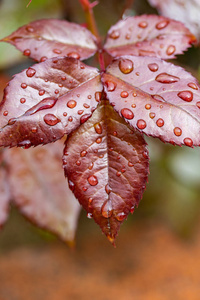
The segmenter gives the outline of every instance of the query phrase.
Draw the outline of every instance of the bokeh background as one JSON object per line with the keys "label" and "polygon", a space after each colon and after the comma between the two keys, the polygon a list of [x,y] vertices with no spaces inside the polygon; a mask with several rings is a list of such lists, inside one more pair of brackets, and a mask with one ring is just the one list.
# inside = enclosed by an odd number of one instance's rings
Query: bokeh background
{"label": "bokeh background", "polygon": [[[169,145],[152,138],[146,138],[149,145],[150,155],[150,173],[146,191],[138,209],[123,224],[116,242],[116,248],[112,247],[92,220],[87,219],[85,211],[81,212],[76,238],[76,246],[73,250],[53,235],[35,227],[25,220],[13,206],[9,219],[0,234],[0,300],[61,300],[68,299],[72,300],[85,299],[108,300],[112,299],[159,300],[199,300],[200,290],[200,164],[200,149],[194,149]],[[0,0],[0,39],[26,23],[41,18],[64,18],[70,21],[81,23],[85,22],[84,15],[78,0],[33,0],[27,9],[28,0]],[[117,22],[125,8],[125,14],[132,15],[147,13],[158,13],[144,0],[101,0],[94,10],[100,33],[103,37],[111,25]],[[0,87],[2,91],[11,76],[29,66],[32,62],[13,47],[7,44],[1,43],[0,48]],[[182,66],[200,80],[200,48],[192,46],[186,54],[177,58],[174,63]]]}

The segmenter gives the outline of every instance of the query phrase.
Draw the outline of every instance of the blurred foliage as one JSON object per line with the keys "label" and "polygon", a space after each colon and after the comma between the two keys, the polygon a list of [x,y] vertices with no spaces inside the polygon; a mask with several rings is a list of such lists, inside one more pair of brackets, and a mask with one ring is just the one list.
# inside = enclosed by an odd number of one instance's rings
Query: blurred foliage
{"label": "blurred foliage", "polygon": [[[183,237],[189,237],[199,223],[200,215],[200,148],[193,149],[185,147],[181,147],[164,144],[157,139],[147,138],[150,152],[150,173],[146,191],[138,209],[134,212],[133,216],[129,216],[128,222],[121,227],[129,225],[134,226],[135,220],[144,218],[159,219],[168,224],[175,231]],[[63,18],[80,24],[85,22],[84,15],[78,0],[33,0],[27,9],[28,0],[2,0],[0,3],[0,18],[1,38],[9,34],[20,26],[36,19],[51,17],[56,18]],[[121,16],[132,15],[147,13],[158,13],[144,0],[100,0],[98,5],[94,8],[95,15],[101,36],[104,36],[111,25],[118,21]],[[12,216],[12,220],[9,221],[0,237],[0,249],[4,241],[10,248],[10,236],[18,245],[24,239],[30,241],[40,242],[40,238],[35,237],[36,230],[24,225],[24,221],[22,217],[16,216],[15,210]],[[184,55],[179,57],[174,63],[179,64],[184,67],[200,80],[200,48],[193,47]],[[0,68],[8,69],[12,67],[23,59],[28,60],[10,45],[2,43],[0,49]],[[85,213],[83,213],[77,231],[88,230],[85,225],[89,224],[89,231],[94,230],[100,233],[100,231],[91,220],[85,220]],[[19,69],[23,69],[23,65],[19,65]],[[27,237],[32,234],[33,238]],[[13,69],[14,74],[17,69]],[[8,234],[9,238],[4,237]],[[20,242],[16,242],[19,238]]]}

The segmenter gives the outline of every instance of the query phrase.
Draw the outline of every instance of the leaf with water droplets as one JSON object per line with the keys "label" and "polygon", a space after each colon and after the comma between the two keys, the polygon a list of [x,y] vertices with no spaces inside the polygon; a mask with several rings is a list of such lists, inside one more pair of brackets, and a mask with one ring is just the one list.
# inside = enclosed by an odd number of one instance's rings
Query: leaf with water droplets
{"label": "leaf with water droplets", "polygon": [[143,16],[129,17],[120,21],[109,29],[104,49],[114,57],[118,57],[124,55],[153,56],[159,57],[165,59],[174,59],[176,54],[180,54],[192,45],[196,40],[193,34],[181,23],[161,16],[151,15],[141,15]]}
{"label": "leaf with water droplets", "polygon": [[8,217],[9,211],[9,206],[11,197],[10,192],[9,185],[7,177],[6,165],[4,157],[3,151],[1,148],[0,155],[0,229],[6,221]]}
{"label": "leaf with water droplets", "polygon": [[148,0],[150,4],[158,9],[159,13],[167,17],[183,22],[200,41],[200,4],[199,0],[183,0],[179,1],[169,0],[162,1],[164,0]]}
{"label": "leaf with water droplets", "polygon": [[[63,142],[57,141],[59,142],[42,147],[33,148],[28,150],[24,150],[15,148],[6,150],[4,155],[7,165],[8,170],[7,181],[10,185],[11,193],[14,204],[19,208],[22,214],[31,221],[40,227],[48,230],[56,234],[64,241],[72,241],[74,240],[80,208],[80,206],[73,194],[69,189],[67,185],[67,181],[64,179],[61,159],[63,146]],[[0,217],[2,212],[0,209]],[[2,201],[2,196],[0,201]]]}
{"label": "leaf with water droplets", "polygon": [[93,55],[97,50],[96,42],[96,38],[85,28],[77,24],[68,22],[63,20],[49,19],[44,19],[35,21],[21,27],[16,31],[2,40],[2,41],[7,42],[13,45],[18,49],[23,52],[24,55],[32,58],[38,61],[43,61],[49,58],[60,56],[66,56],[75,58],[80,59],[85,59]]}
{"label": "leaf with water droplets", "polygon": [[68,139],[65,146],[63,161],[65,173],[68,178],[70,187],[73,191],[76,197],[88,213],[88,217],[93,217],[107,237],[113,243],[122,221],[127,218],[128,214],[134,210],[134,207],[138,205],[144,190],[147,179],[148,171],[148,152],[146,148],[146,144],[141,134],[135,130],[131,130],[124,120],[118,115],[108,103],[108,101],[103,101],[89,120],[75,131]]}
{"label": "leaf with water droplets", "polygon": [[[195,78],[180,67],[171,64],[157,58],[143,57],[125,56],[115,60],[108,68],[106,72],[103,76],[103,81],[108,99],[118,113],[125,119],[127,123],[148,135],[159,138],[163,141],[179,145],[183,144],[191,147],[200,145],[200,87]],[[131,65],[132,72],[126,72],[130,69]]]}
{"label": "leaf with water droplets", "polygon": [[0,146],[18,146],[28,148],[33,145],[44,144],[60,139],[64,134],[68,134],[87,120],[91,115],[100,100],[100,96],[102,89],[99,72],[96,68],[90,67],[73,58],[54,58],[33,66],[16,75],[5,89],[4,98],[0,106],[0,128]]}

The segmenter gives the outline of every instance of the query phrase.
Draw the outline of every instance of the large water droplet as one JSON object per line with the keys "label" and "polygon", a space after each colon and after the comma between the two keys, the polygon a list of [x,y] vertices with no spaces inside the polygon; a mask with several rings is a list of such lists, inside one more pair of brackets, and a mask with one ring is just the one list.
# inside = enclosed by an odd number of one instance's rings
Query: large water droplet
{"label": "large water droplet", "polygon": [[67,103],[67,107],[68,107],[72,109],[77,105],[77,102],[74,100],[69,100]]}
{"label": "large water droplet", "polygon": [[159,67],[158,64],[154,63],[150,63],[152,64],[148,64],[148,67],[150,71],[155,72],[157,71]]}
{"label": "large water droplet", "polygon": [[26,75],[29,77],[33,77],[35,75],[36,71],[36,70],[30,67],[29,67],[26,72]]}
{"label": "large water droplet", "polygon": [[61,120],[56,117],[55,115],[51,114],[46,114],[43,118],[45,123],[50,126],[53,126],[60,122]]}
{"label": "large water droplet", "polygon": [[94,175],[90,175],[92,176],[89,176],[87,180],[88,180],[89,184],[92,186],[96,186],[98,184],[98,180],[96,176]]}
{"label": "large water droplet", "polygon": [[123,108],[121,111],[122,116],[127,119],[133,119],[134,117],[134,116],[133,112],[129,109],[127,108]]}
{"label": "large water droplet", "polygon": [[126,218],[126,214],[123,212],[121,212],[119,213],[114,217],[119,221],[121,222]]}
{"label": "large water droplet", "polygon": [[181,136],[182,132],[181,128],[177,127],[175,127],[174,130],[174,134],[177,136]]}
{"label": "large water droplet", "polygon": [[91,116],[93,114],[90,113],[88,114],[86,114],[82,116],[81,115],[80,122],[82,124],[88,120]]}
{"label": "large water droplet", "polygon": [[127,59],[120,59],[119,63],[119,67],[120,71],[124,74],[128,74],[132,72],[134,68],[133,63],[131,60]]}
{"label": "large water droplet", "polygon": [[105,83],[107,87],[107,89],[110,93],[111,92],[115,90],[117,85],[115,85],[117,84],[113,82],[109,80],[110,81],[106,81]]}
{"label": "large water droplet", "polygon": [[37,104],[27,111],[26,111],[25,115],[31,115],[41,110],[53,108],[52,107],[56,104],[57,100],[58,99],[46,98],[44,99]]}
{"label": "large water droplet", "polygon": [[95,130],[97,134],[102,134],[102,127],[100,123],[96,123],[94,126]]}
{"label": "large water droplet", "polygon": [[106,200],[102,206],[101,210],[102,216],[106,218],[110,218],[112,214],[113,210],[112,208],[112,204],[110,200],[107,200],[107,202]]}
{"label": "large water droplet", "polygon": [[142,130],[143,129],[147,128],[146,127],[146,122],[144,120],[140,119],[137,121],[137,127]]}
{"label": "large water droplet", "polygon": [[192,139],[189,138],[185,138],[183,141],[186,146],[192,147],[193,146],[193,142]]}
{"label": "large water droplet", "polygon": [[195,90],[198,90],[198,88],[196,84],[191,82],[192,83],[188,83],[188,87],[189,87]]}
{"label": "large water droplet", "polygon": [[160,30],[166,28],[169,23],[169,20],[166,20],[162,21],[156,24],[156,29]]}
{"label": "large water droplet", "polygon": [[162,127],[164,124],[164,120],[161,118],[160,118],[156,121],[156,125],[159,127]]}
{"label": "large water droplet", "polygon": [[179,81],[180,79],[181,78],[165,73],[161,73],[154,79],[158,82],[166,84],[174,83]]}
{"label": "large water droplet", "polygon": [[182,91],[178,93],[178,97],[187,102],[191,102],[193,99],[193,93],[190,91],[189,91],[185,90],[187,91]]}

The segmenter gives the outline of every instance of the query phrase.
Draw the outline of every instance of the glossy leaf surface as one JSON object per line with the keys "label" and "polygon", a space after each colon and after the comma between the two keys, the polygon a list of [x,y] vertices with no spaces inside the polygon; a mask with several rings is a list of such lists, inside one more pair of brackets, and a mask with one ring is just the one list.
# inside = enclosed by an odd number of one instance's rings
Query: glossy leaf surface
{"label": "glossy leaf surface", "polygon": [[146,148],[146,144],[142,136],[138,131],[134,131],[129,128],[126,123],[113,109],[108,103],[108,101],[104,101],[93,114],[91,118],[70,136],[66,142],[63,161],[65,173],[68,178],[70,187],[90,217],[93,217],[111,242],[114,242],[121,223],[127,216],[138,204],[144,191],[148,173],[148,152]]}
{"label": "glossy leaf surface", "polygon": [[8,172],[6,179],[9,183],[12,197],[14,204],[17,205],[23,215],[27,217],[28,219],[42,228],[44,228],[58,235],[63,241],[73,241],[74,239],[80,208],[80,206],[73,194],[69,189],[66,181],[63,175],[62,164],[61,159],[63,146],[63,142],[56,142],[55,144],[51,144],[44,147],[39,147],[27,150],[13,148],[4,152],[4,158],[7,162]]}
{"label": "glossy leaf surface", "polygon": [[157,58],[125,56],[116,60],[107,68],[107,72],[103,76],[103,80],[107,96],[114,108],[130,125],[147,134],[159,138],[163,141],[179,145],[184,144],[188,146],[198,146],[200,143],[200,87],[194,77],[180,67],[171,64]]}
{"label": "glossy leaf surface", "polygon": [[3,150],[1,150],[0,153],[0,228],[1,228],[3,224],[4,224],[8,217],[10,200],[11,198],[8,180],[7,177],[6,166],[3,155]]}
{"label": "glossy leaf surface", "polygon": [[16,75],[10,82],[5,91],[4,98],[0,107],[0,113],[1,117],[0,122],[2,128],[0,132],[0,146],[23,146],[27,148],[32,145],[45,144],[56,140],[62,137],[65,133],[68,134],[90,117],[92,112],[97,107],[102,86],[99,73],[97,69],[87,66],[78,60],[71,58],[55,58],[36,65]]}
{"label": "glossy leaf surface", "polygon": [[184,23],[198,39],[199,41],[200,39],[200,4],[199,0],[183,0],[179,1],[169,0],[164,1],[162,0],[148,0],[150,4],[158,9],[159,13],[167,17],[174,18],[172,19],[178,20]]}
{"label": "glossy leaf surface", "polygon": [[44,19],[33,22],[21,27],[10,35],[2,40],[11,44],[24,53],[24,55],[28,56],[38,61],[43,61],[49,58],[60,56],[66,56],[73,57],[79,59],[85,59],[93,55],[97,50],[96,42],[96,38],[85,28],[77,24],[68,22],[63,20],[49,19]]}
{"label": "glossy leaf surface", "polygon": [[180,54],[190,46],[196,40],[192,33],[181,23],[161,16],[151,15],[141,15],[143,16],[129,17],[118,22],[118,23],[111,27],[108,33],[105,45],[105,50],[114,57],[125,55],[151,56],[158,57],[165,59],[170,59],[174,58],[176,54]]}

